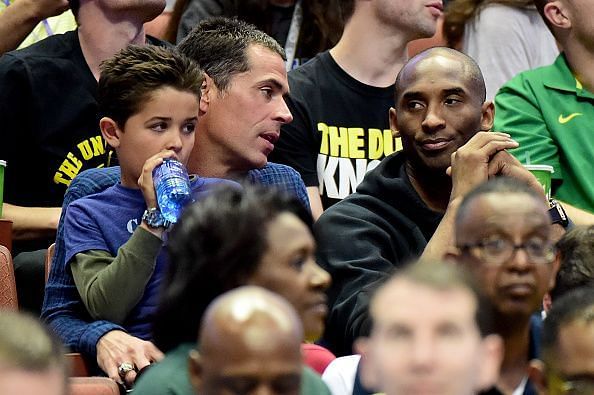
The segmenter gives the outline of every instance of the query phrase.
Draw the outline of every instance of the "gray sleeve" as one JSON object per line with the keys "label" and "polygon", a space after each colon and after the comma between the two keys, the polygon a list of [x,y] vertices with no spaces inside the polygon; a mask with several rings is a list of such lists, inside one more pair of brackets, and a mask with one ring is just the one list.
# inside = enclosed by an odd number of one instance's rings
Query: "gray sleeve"
{"label": "gray sleeve", "polygon": [[177,36],[177,44],[201,21],[210,17],[221,16],[232,16],[232,0],[189,0],[187,5],[180,19]]}
{"label": "gray sleeve", "polygon": [[159,238],[139,226],[128,241],[120,247],[115,258],[106,251],[92,250],[76,254],[69,262],[76,287],[86,308],[93,319],[110,321],[117,324],[121,324],[143,296],[145,288],[153,273],[156,263],[157,256],[161,249],[162,242]]}

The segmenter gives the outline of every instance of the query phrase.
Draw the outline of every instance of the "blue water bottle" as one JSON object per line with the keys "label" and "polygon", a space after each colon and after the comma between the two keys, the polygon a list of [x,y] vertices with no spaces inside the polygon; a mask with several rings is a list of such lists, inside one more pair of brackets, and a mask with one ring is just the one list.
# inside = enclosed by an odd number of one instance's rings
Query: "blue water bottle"
{"label": "blue water bottle", "polygon": [[161,165],[157,166],[153,171],[153,179],[159,208],[163,217],[172,223],[176,223],[184,206],[191,201],[191,190],[189,176],[184,166],[178,161],[174,159],[166,158]]}

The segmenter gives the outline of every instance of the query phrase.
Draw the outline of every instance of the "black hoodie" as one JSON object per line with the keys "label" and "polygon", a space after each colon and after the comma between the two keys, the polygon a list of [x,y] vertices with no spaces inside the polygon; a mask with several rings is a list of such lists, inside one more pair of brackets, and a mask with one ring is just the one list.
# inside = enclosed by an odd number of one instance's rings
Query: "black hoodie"
{"label": "black hoodie", "polygon": [[357,337],[369,334],[371,324],[367,311],[372,292],[394,269],[420,256],[444,215],[432,210],[424,203],[413,187],[405,171],[405,154],[401,151],[388,156],[373,170],[367,174],[355,193],[328,209],[316,223],[314,228],[318,244],[318,263],[332,275],[332,285],[328,292],[330,311],[324,336],[321,343],[338,356],[352,354],[352,343]]}

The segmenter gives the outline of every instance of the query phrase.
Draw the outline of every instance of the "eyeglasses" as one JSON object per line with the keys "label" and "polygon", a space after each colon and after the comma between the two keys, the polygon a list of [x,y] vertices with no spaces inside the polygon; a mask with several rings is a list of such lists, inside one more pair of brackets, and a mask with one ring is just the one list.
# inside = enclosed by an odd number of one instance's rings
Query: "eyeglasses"
{"label": "eyeglasses", "polygon": [[501,265],[512,258],[518,249],[524,249],[531,263],[536,264],[546,264],[551,262],[555,259],[556,250],[555,246],[551,242],[543,240],[539,238],[532,238],[520,244],[515,244],[508,239],[500,237],[492,237],[473,244],[471,243],[458,246],[462,251],[467,251],[472,250],[476,251],[475,257],[488,264],[495,265]]}
{"label": "eyeglasses", "polygon": [[552,394],[567,395],[590,395],[594,394],[594,380],[590,379],[562,380],[562,378],[557,376],[555,373],[549,376],[550,387],[551,385],[550,392]]}

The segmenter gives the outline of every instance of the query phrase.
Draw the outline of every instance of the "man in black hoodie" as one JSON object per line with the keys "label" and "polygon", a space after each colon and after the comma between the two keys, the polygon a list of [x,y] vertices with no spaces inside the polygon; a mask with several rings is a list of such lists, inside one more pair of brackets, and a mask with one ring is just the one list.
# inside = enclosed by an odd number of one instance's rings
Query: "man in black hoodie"
{"label": "man in black hoodie", "polygon": [[481,71],[472,59],[457,51],[446,48],[432,48],[414,57],[403,67],[396,80],[395,107],[390,109],[390,123],[394,136],[402,138],[403,150],[385,158],[376,169],[369,172],[355,193],[326,211],[316,223],[315,229],[318,240],[318,261],[332,275],[333,284],[329,292],[330,313],[323,341],[336,355],[352,354],[352,342],[358,337],[369,333],[371,323],[367,313],[370,294],[393,269],[419,257],[439,259],[453,243],[454,218],[460,201],[474,187],[492,177],[502,175],[516,177],[539,189],[536,179],[506,151],[519,145],[506,134],[489,132],[493,123],[494,105],[485,100],[485,86]]}

